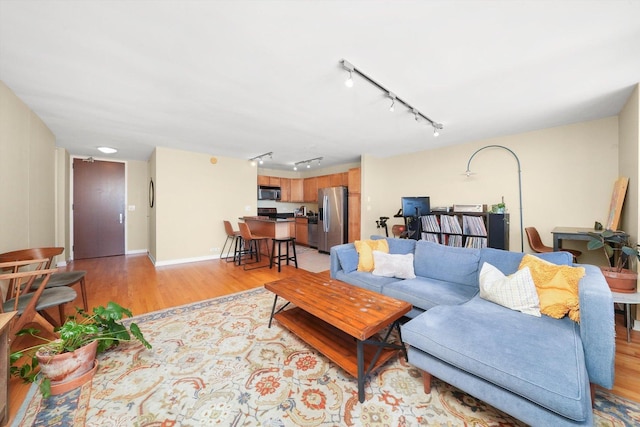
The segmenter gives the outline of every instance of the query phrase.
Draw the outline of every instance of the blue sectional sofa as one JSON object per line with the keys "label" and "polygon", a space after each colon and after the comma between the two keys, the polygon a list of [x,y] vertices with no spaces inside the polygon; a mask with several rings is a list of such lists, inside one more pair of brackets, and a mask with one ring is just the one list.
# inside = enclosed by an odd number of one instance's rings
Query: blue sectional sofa
{"label": "blue sectional sofa", "polygon": [[[594,384],[607,388],[613,387],[615,350],[613,301],[610,290],[598,267],[583,264],[586,275],[579,281],[580,324],[566,317],[557,319],[546,316],[537,317],[521,313],[483,299],[479,295],[479,272],[484,262],[490,263],[506,275],[516,272],[524,254],[488,248],[480,249],[455,248],[424,241],[388,238],[389,254],[414,254],[415,280],[375,276],[371,273],[357,271],[358,255],[353,243],[331,247],[330,277],[409,302],[415,307],[408,315],[411,319],[401,327],[402,339],[408,347],[408,361],[423,371],[425,380],[425,391],[429,393],[431,375],[457,387],[530,425],[539,426],[591,426],[593,422],[592,395]],[[536,254],[541,258],[558,265],[572,265],[572,255],[565,252]]]}

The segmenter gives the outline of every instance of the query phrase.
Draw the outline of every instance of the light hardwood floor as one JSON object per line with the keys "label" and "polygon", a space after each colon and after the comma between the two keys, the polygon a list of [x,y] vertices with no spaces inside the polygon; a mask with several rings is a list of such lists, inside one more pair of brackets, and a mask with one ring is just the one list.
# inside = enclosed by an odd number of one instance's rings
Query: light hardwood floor
{"label": "light hardwood floor", "polygon": [[[262,286],[266,282],[297,275],[299,271],[290,266],[284,266],[279,274],[276,269],[263,268],[247,271],[230,263],[218,260],[193,263],[155,268],[146,255],[131,255],[74,261],[67,269],[87,270],[88,303],[90,307],[103,305],[112,300],[131,309],[135,315],[216,297]],[[632,343],[626,343],[626,332],[622,324],[622,316],[618,315],[616,319],[617,336],[616,363],[616,377],[613,393],[640,402],[640,333],[633,331]],[[9,388],[10,420],[14,417],[23,401],[30,385],[21,383],[17,378],[11,378]],[[12,345],[18,348],[25,345],[18,340]],[[68,306],[66,314],[73,314],[73,308]],[[78,298],[74,304],[80,306],[82,301]],[[57,313],[51,314],[57,319]],[[328,272],[323,273],[328,277]]]}

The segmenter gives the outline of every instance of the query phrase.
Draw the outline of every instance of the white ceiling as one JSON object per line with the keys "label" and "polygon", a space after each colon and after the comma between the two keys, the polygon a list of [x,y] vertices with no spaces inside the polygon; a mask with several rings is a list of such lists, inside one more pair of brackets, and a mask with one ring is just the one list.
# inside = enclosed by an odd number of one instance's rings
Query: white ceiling
{"label": "white ceiling", "polygon": [[[0,77],[51,129],[60,145],[74,155],[103,157],[95,147],[105,145],[118,148],[117,159],[147,160],[156,145],[231,157],[248,158],[273,150],[273,159],[263,166],[274,169],[291,168],[294,162],[324,156],[323,166],[358,161],[360,154],[386,156],[617,115],[640,77],[640,0],[570,1],[271,1],[44,1],[0,0]],[[338,64],[342,57],[445,127],[438,138],[433,137],[432,128],[401,108],[388,112],[390,102],[381,91],[357,76],[351,90],[343,84],[348,74]]]}

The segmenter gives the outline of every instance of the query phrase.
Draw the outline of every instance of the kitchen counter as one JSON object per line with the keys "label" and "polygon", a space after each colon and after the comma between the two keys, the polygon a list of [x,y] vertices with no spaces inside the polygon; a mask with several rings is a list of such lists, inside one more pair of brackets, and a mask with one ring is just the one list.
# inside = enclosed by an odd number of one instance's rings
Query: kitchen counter
{"label": "kitchen counter", "polygon": [[246,216],[241,218],[248,226],[252,234],[274,238],[285,238],[292,237],[290,229],[290,224],[295,222],[295,218],[275,218],[252,216]]}
{"label": "kitchen counter", "polygon": [[285,218],[272,218],[264,216],[246,216],[239,219],[246,221],[247,219],[251,221],[272,222],[272,223],[277,222],[277,223],[284,222],[293,222],[295,221],[295,217]]}

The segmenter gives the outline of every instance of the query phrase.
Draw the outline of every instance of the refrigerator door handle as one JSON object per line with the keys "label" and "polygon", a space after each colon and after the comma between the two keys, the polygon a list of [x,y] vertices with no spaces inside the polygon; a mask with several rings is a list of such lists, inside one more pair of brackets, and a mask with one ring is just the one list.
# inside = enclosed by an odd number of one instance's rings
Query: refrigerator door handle
{"label": "refrigerator door handle", "polygon": [[329,226],[330,214],[328,211],[329,204],[328,201],[328,196],[324,194],[323,199],[324,220],[324,231],[327,232],[329,231]]}

